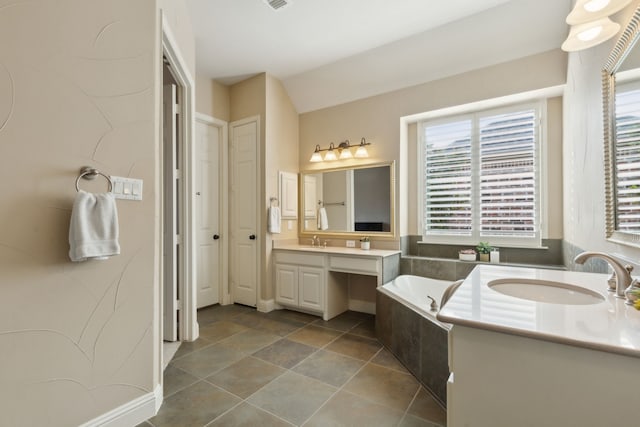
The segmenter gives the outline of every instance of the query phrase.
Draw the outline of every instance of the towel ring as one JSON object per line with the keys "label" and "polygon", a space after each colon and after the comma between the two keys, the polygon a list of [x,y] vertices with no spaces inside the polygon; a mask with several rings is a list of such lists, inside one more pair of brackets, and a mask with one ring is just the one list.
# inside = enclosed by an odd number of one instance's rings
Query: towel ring
{"label": "towel ring", "polygon": [[109,176],[101,172],[97,169],[90,167],[86,166],[81,169],[80,174],[77,178],[75,184],[76,191],[78,192],[80,191],[79,184],[81,178],[92,180],[98,175],[102,176],[108,181],[109,185],[109,192],[111,192],[113,188],[113,184]]}

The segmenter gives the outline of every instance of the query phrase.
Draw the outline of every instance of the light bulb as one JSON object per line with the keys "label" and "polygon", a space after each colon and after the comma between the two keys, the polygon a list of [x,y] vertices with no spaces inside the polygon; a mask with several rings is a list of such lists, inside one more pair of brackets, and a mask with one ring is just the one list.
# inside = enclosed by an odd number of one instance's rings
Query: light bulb
{"label": "light bulb", "polygon": [[596,12],[601,10],[605,8],[610,2],[610,0],[591,0],[584,4],[583,8],[589,12]]}
{"label": "light bulb", "polygon": [[577,34],[577,38],[582,41],[586,42],[595,39],[602,31],[603,27],[601,25],[594,27],[581,32]]}

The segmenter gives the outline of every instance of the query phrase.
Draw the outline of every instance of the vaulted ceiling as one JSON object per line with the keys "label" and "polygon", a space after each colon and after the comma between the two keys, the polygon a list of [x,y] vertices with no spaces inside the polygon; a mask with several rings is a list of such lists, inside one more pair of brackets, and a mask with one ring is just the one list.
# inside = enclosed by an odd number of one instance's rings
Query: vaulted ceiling
{"label": "vaulted ceiling", "polygon": [[261,72],[270,73],[283,82],[297,110],[301,113],[366,97],[553,49],[559,48],[569,30],[564,20],[571,7],[571,0],[288,0],[287,5],[277,10],[271,7],[268,0],[187,0],[196,39],[197,68],[199,74],[228,85]]}

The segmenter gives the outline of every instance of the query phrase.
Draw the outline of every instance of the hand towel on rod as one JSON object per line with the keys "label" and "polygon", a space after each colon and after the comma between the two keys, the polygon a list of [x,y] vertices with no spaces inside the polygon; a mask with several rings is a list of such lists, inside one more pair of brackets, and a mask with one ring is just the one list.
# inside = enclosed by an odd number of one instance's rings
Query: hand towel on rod
{"label": "hand towel on rod", "polygon": [[328,219],[327,215],[326,210],[323,206],[318,210],[317,221],[317,228],[320,230],[326,230],[329,228]]}
{"label": "hand towel on rod", "polygon": [[279,207],[275,206],[270,206],[268,214],[268,230],[270,233],[277,234],[281,232],[281,212]]}
{"label": "hand towel on rod", "polygon": [[120,247],[118,241],[118,217],[115,199],[113,193],[89,193],[79,189],[75,199],[71,216],[69,235],[70,250],[69,254],[71,261],[78,262],[93,259],[103,260],[120,253]]}

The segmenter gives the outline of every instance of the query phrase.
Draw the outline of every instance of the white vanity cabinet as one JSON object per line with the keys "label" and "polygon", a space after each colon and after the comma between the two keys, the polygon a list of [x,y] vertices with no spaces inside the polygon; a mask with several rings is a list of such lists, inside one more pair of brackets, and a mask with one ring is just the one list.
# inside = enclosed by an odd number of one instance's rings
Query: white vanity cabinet
{"label": "white vanity cabinet", "polygon": [[325,274],[324,269],[316,267],[299,266],[281,263],[275,263],[275,274],[276,292],[275,299],[277,303],[290,306],[303,308],[319,312],[324,311],[324,300]]}
{"label": "white vanity cabinet", "polygon": [[277,251],[274,258],[275,282],[275,299],[276,303],[292,308],[300,308],[323,314],[325,307],[326,281],[325,266],[326,262],[324,254],[313,254],[284,251]]}
{"label": "white vanity cabinet", "polygon": [[295,246],[283,248],[273,248],[273,276],[275,287],[275,301],[279,306],[320,315],[327,321],[349,309],[349,274],[358,274],[376,277],[376,286],[381,285],[384,281],[393,279],[398,275],[400,251],[390,250],[380,250],[362,251],[358,249],[327,247],[329,248],[315,248]]}

